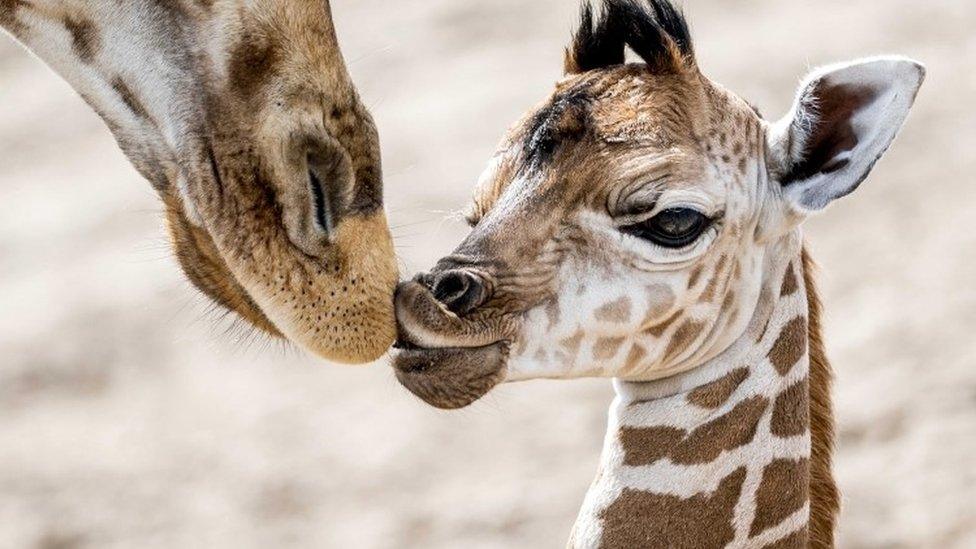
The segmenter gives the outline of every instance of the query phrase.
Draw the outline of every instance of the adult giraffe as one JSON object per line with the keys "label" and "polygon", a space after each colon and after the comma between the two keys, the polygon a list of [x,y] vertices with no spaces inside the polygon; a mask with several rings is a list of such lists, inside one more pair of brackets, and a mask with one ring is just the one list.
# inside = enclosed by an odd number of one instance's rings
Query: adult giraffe
{"label": "adult giraffe", "polygon": [[360,101],[340,53],[328,0],[288,0],[261,2],[235,0],[0,0],[0,25],[65,78],[107,123],[125,154],[163,199],[175,253],[187,277],[204,293],[269,334],[282,335],[325,358],[346,362],[365,362],[381,356],[395,337],[391,296],[398,276],[382,201],[382,179],[378,139],[371,117]]}
{"label": "adult giraffe", "polygon": [[[401,351],[395,361],[399,381],[430,404],[448,409],[466,406],[500,382],[535,378],[612,377],[617,396],[611,409],[601,466],[576,522],[571,544],[574,548],[832,547],[838,497],[831,470],[833,427],[830,400],[830,369],[822,345],[819,303],[799,226],[810,215],[855,190],[888,147],[907,116],[925,74],[920,64],[898,56],[870,59],[819,69],[802,84],[793,111],[778,123],[766,123],[753,107],[700,74],[685,19],[667,0],[606,0],[597,19],[588,5],[566,62],[567,75],[553,95],[512,129],[480,182],[471,212],[472,234],[430,272],[400,286],[396,299]],[[624,64],[625,45],[634,50],[645,63]]]}

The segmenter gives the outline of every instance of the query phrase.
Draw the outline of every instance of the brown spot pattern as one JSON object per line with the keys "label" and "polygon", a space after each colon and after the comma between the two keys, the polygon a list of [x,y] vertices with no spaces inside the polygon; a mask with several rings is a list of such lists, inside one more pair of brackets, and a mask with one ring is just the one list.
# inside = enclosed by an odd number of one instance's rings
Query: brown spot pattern
{"label": "brown spot pattern", "polygon": [[791,262],[788,266],[783,279],[780,294],[785,297],[794,294],[798,289],[798,281],[793,264]]}
{"label": "brown spot pattern", "polygon": [[596,359],[606,359],[614,357],[625,339],[624,338],[618,337],[610,337],[608,338],[602,338],[597,341],[593,349],[593,357]]}
{"label": "brown spot pattern", "polygon": [[700,265],[696,265],[691,272],[689,276],[688,285],[689,289],[693,288],[697,283],[703,271],[703,267]]}
{"label": "brown spot pattern", "polygon": [[637,369],[641,365],[643,360],[646,356],[646,351],[640,344],[633,344],[629,352],[625,364],[624,373],[630,373]]}
{"label": "brown spot pattern", "polygon": [[649,334],[655,337],[659,337],[679,318],[681,313],[680,311],[677,311],[657,324],[651,326],[645,330],[645,333]]}
{"label": "brown spot pattern", "polygon": [[559,304],[557,299],[551,299],[546,303],[545,310],[549,323],[550,327],[557,326],[560,319],[561,313]]}
{"label": "brown spot pattern", "polygon": [[600,548],[605,549],[630,549],[662,546],[665,539],[667,547],[674,549],[694,549],[723,547],[734,539],[735,529],[732,523],[735,509],[746,475],[746,468],[740,468],[725,477],[713,493],[698,494],[688,498],[629,489],[625,489],[619,497],[598,516],[603,522],[603,530]]}
{"label": "brown spot pattern", "polygon": [[138,117],[149,120],[150,116],[148,112],[138,97],[124,81],[120,78],[116,77],[112,82],[112,86],[123,102],[132,113]]}
{"label": "brown spot pattern", "polygon": [[687,399],[690,403],[694,404],[700,407],[712,409],[720,407],[730,398],[733,393],[749,375],[749,371],[746,367],[741,367],[733,370],[719,379],[706,384],[693,390],[688,394]]}
{"label": "brown spot pattern", "polygon": [[671,339],[665,352],[665,361],[669,360],[688,349],[698,338],[706,325],[702,322],[690,321],[684,323],[676,330]]}
{"label": "brown spot pattern", "polygon": [[596,310],[595,315],[597,319],[602,321],[622,323],[627,321],[630,317],[631,307],[631,301],[628,297],[624,296],[610,303],[605,304]]}
{"label": "brown spot pattern", "polygon": [[564,339],[560,342],[562,347],[567,351],[573,355],[577,354],[583,338],[583,334],[581,331],[577,331],[574,335]]}
{"label": "brown spot pattern", "polygon": [[808,379],[804,378],[788,388],[777,397],[774,404],[771,426],[771,432],[776,436],[785,438],[802,434],[806,432],[808,425]]}
{"label": "brown spot pattern", "polygon": [[780,523],[802,507],[808,496],[808,460],[804,458],[799,460],[777,459],[766,465],[760,485],[756,493],[756,513],[750,528],[750,536],[754,536]]}
{"label": "brown spot pattern", "polygon": [[718,261],[712,277],[709,281],[700,299],[705,302],[709,302],[714,299],[720,280],[723,276],[723,272],[728,261],[728,256],[723,255]]}
{"label": "brown spot pattern", "polygon": [[666,457],[676,464],[690,465],[710,462],[716,458],[724,451],[729,451],[749,443],[754,437],[760,420],[768,404],[768,399],[761,396],[754,396],[737,404],[731,411],[697,427],[689,433],[684,429],[666,426],[646,427],[623,427],[619,434],[625,454],[624,463],[631,466],[648,465]]}
{"label": "brown spot pattern", "polygon": [[241,97],[246,99],[254,96],[274,72],[281,56],[276,45],[261,37],[248,34],[243,37],[235,48],[230,57],[229,72],[230,82],[232,86]]}
{"label": "brown spot pattern", "polygon": [[769,353],[768,357],[775,368],[781,375],[786,375],[806,352],[807,338],[807,326],[806,319],[801,316],[793,319],[784,326]]}
{"label": "brown spot pattern", "polygon": [[67,17],[63,22],[65,27],[71,35],[72,39],[72,47],[75,53],[83,63],[89,64],[93,62],[98,50],[100,46],[100,40],[97,29],[92,21],[85,19],[78,19],[74,17]]}

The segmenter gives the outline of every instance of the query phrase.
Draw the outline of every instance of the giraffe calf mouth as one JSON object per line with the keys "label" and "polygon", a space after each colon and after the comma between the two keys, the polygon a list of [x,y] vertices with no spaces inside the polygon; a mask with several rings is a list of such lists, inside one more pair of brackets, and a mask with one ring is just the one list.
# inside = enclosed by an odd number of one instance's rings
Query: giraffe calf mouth
{"label": "giraffe calf mouth", "polygon": [[417,282],[406,282],[397,289],[396,310],[398,333],[393,360],[394,371],[399,382],[413,394],[432,406],[443,409],[455,409],[464,407],[478,400],[506,378],[510,342],[500,335],[505,332],[498,324],[472,323],[459,318],[442,307],[427,288]]}

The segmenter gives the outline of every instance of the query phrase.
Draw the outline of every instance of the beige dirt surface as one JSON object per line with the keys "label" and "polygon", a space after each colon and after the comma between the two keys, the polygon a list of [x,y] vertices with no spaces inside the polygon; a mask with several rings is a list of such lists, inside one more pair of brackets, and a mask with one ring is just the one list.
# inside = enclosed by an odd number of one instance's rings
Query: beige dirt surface
{"label": "beige dirt surface", "polygon": [[[182,277],[169,253],[155,196],[122,156],[106,128],[65,84],[6,37],[0,37],[0,547],[7,548],[555,548],[562,548],[597,463],[611,391],[607,381],[533,382],[502,387],[480,403],[459,413],[430,410],[398,386],[387,364],[348,368],[325,363],[256,336],[211,310]],[[903,53],[927,63],[930,74],[902,136],[858,193],[808,224],[808,238],[822,268],[827,343],[837,371],[836,400],[840,431],[836,472],[845,497],[839,537],[842,548],[976,548],[976,174],[976,3],[969,0],[686,0],[703,70],[775,117],[786,111],[801,74],[816,64],[879,53]],[[505,128],[551,90],[576,10],[575,0],[333,0],[337,23],[351,71],[379,123],[385,157],[387,200],[405,276],[426,267],[461,240],[466,227],[454,217]]]}

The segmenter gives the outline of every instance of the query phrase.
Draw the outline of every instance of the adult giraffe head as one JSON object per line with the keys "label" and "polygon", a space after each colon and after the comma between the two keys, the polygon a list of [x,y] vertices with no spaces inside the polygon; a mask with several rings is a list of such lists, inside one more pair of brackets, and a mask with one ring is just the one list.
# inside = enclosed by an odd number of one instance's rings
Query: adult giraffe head
{"label": "adult giraffe head", "polygon": [[0,25],[59,72],[106,121],[126,155],[164,200],[175,253],[187,277],[204,293],[266,332],[283,336],[324,357],[342,362],[364,362],[383,354],[395,336],[391,295],[398,275],[382,202],[382,179],[378,138],[372,119],[358,97],[339,50],[328,0],[291,0],[268,2],[233,0],[129,0],[122,2],[78,0],[0,0]]}
{"label": "adult giraffe head", "polygon": [[[757,311],[766,278],[800,251],[784,244],[797,238],[802,221],[834,200],[855,190],[894,138],[907,115],[925,73],[919,64],[899,56],[869,59],[818,69],[802,83],[792,110],[778,122],[768,123],[745,101],[704,76],[698,68],[685,18],[666,0],[605,0],[598,18],[587,4],[580,28],[566,54],[566,74],[550,97],[512,127],[479,183],[469,217],[472,231],[453,253],[439,261],[433,270],[399,286],[396,301],[402,351],[396,361],[398,378],[406,387],[436,407],[465,407],[503,380],[595,376],[637,380],[659,380],[701,366],[738,340]],[[625,47],[630,47],[644,62],[624,63]]]}

